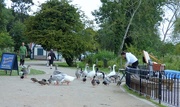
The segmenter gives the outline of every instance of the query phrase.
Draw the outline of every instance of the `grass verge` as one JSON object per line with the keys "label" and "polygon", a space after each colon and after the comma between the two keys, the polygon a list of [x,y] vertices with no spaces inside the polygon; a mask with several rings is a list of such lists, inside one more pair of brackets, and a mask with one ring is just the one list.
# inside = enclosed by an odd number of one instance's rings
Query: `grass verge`
{"label": "grass verge", "polygon": [[[31,71],[29,75],[36,75],[45,74],[45,72],[40,70],[32,69],[31,70]],[[0,76],[9,76],[10,75],[10,71],[7,71],[7,75],[5,70],[0,70]],[[17,70],[13,70],[12,73],[11,77],[12,76],[18,76]],[[22,68],[19,68],[19,72],[21,72],[20,69]]]}
{"label": "grass verge", "polygon": [[147,100],[151,102],[157,106],[158,107],[169,107],[162,104],[159,104],[159,103],[150,99],[148,99],[144,96],[142,95],[138,95],[140,94],[134,91],[129,89],[126,85],[125,83],[123,86],[123,87],[125,90],[127,92],[139,98]]}

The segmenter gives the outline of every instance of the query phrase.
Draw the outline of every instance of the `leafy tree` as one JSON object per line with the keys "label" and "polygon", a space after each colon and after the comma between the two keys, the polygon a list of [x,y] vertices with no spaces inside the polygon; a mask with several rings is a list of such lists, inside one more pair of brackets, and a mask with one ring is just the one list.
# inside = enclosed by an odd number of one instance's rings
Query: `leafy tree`
{"label": "leafy tree", "polygon": [[8,33],[0,33],[0,38],[1,36],[0,41],[0,48],[1,50],[5,48],[12,47],[14,44],[14,42],[12,38],[11,39],[11,35],[10,37]]}
{"label": "leafy tree", "polygon": [[22,22],[24,22],[25,19],[29,16],[28,13],[29,12],[31,8],[30,7],[35,4],[33,2],[32,0],[11,0],[12,2],[11,7],[13,11],[13,13],[16,18],[16,20],[18,20]]}
{"label": "leafy tree", "polygon": [[175,22],[174,30],[173,33],[174,33],[172,37],[173,43],[179,43],[180,41],[180,18],[178,18]]}
{"label": "leafy tree", "polygon": [[0,0],[0,32],[5,31],[5,19],[3,11],[5,7],[4,0]]}
{"label": "leafy tree", "polygon": [[[162,33],[163,38],[162,42],[163,40],[163,44],[164,43],[167,41],[167,36],[171,37],[169,38],[168,39],[173,39],[174,37],[173,35],[177,35],[175,34],[177,33],[175,29],[175,32],[172,32],[172,31],[176,25],[175,23],[176,23],[180,15],[180,1],[178,0],[167,0],[163,7],[164,11],[166,11],[167,9],[168,13],[170,13],[172,14],[164,15],[161,25],[162,27],[162,29],[160,29]],[[178,36],[174,36],[176,37]]]}
{"label": "leafy tree", "polygon": [[[102,41],[113,40],[106,43],[112,45],[107,45],[112,49],[114,49],[114,53],[117,54],[122,50],[118,48],[120,47],[123,40],[125,38],[125,42],[122,49],[125,50],[128,46],[133,45],[138,49],[142,50],[145,49],[145,50],[150,48],[156,50],[160,44],[160,38],[158,33],[158,29],[159,23],[162,19],[161,16],[163,13],[161,6],[164,4],[165,0],[137,0],[128,0],[114,1],[114,2],[107,0],[101,0],[102,4],[102,5],[99,9],[94,11],[93,14],[96,18],[96,22],[101,24],[100,25],[100,35],[99,33],[101,40],[98,41]],[[105,47],[105,49],[110,49],[107,47]],[[101,46],[103,46],[102,43]]]}
{"label": "leafy tree", "polygon": [[176,44],[174,51],[174,53],[175,55],[179,55],[180,51],[180,43]]}
{"label": "leafy tree", "polygon": [[72,5],[70,5],[68,1],[64,0],[59,1],[57,0],[51,0],[41,5],[41,11],[37,12],[35,16],[31,16],[26,22],[27,27],[26,32],[26,37],[33,42],[37,44],[41,44],[44,48],[45,49],[49,50],[51,48],[56,49],[60,52],[61,52],[66,61],[69,66],[72,66],[74,58],[76,57],[85,51],[89,46],[86,42],[88,41],[82,36],[86,36],[86,34],[84,35],[82,31],[84,27],[80,19],[80,16],[77,8],[76,8]]}
{"label": "leafy tree", "polygon": [[11,36],[12,34],[12,38],[15,42],[14,46],[14,50],[16,53],[19,49],[19,48],[22,44],[22,42],[28,43],[28,41],[26,37],[24,35],[25,29],[25,25],[19,21],[15,21],[17,22],[13,23],[12,27],[9,32],[10,34]]}

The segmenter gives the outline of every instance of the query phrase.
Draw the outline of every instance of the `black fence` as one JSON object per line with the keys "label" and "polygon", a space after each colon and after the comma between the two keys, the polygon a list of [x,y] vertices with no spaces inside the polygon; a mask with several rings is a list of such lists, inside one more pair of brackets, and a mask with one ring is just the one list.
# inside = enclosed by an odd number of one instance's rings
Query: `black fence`
{"label": "black fence", "polygon": [[146,98],[155,100],[159,102],[161,104],[162,102],[167,104],[171,106],[179,107],[179,86],[179,79],[180,75],[172,74],[170,74],[171,76],[164,75],[164,71],[150,71],[146,69],[139,69],[127,68],[126,71],[126,85],[131,89],[137,92],[141,95],[142,95],[146,96]]}

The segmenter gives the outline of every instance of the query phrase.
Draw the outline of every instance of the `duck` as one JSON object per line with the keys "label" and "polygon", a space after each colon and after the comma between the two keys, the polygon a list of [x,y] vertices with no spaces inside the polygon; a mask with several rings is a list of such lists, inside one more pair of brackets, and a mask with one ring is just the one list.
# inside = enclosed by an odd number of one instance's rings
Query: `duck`
{"label": "duck", "polygon": [[47,80],[46,79],[42,79],[42,81],[47,82]]}
{"label": "duck", "polygon": [[81,80],[84,82],[86,82],[87,78],[86,80],[86,76]]}
{"label": "duck", "polygon": [[69,84],[69,83],[73,81],[75,78],[75,77],[69,75],[65,75],[63,80],[62,81],[62,82],[66,82],[67,84],[68,86]]}
{"label": "duck", "polygon": [[100,80],[98,79],[95,80],[97,84],[98,86],[100,84]]}
{"label": "duck", "polygon": [[102,83],[105,85],[109,85],[111,82],[108,76],[105,76],[105,77]]}
{"label": "duck", "polygon": [[39,81],[35,78],[31,78],[31,79],[34,83]]}
{"label": "duck", "polygon": [[94,87],[96,84],[96,82],[95,77],[97,76],[93,76],[93,80],[92,78],[91,83]]}
{"label": "duck", "polygon": [[76,78],[79,79],[81,76],[82,67],[79,71],[79,65],[77,65],[77,69],[75,73]]}
{"label": "duck", "polygon": [[19,77],[22,79],[24,79],[24,73],[21,73],[23,74]]}
{"label": "duck", "polygon": [[96,74],[95,68],[96,64],[93,64],[93,70],[88,73],[87,76],[88,78],[93,79],[93,78]]}
{"label": "duck", "polygon": [[48,85],[48,83],[43,81],[38,81],[39,84],[44,85]]}
{"label": "duck", "polygon": [[113,75],[116,75],[115,69],[116,65],[114,64],[113,66],[113,70],[109,72],[111,73],[107,74],[108,78],[109,77]]}

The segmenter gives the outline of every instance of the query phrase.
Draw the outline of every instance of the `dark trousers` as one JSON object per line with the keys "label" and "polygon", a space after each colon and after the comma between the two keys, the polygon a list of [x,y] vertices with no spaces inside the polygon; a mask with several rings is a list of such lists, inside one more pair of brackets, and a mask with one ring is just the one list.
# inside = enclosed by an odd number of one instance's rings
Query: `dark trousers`
{"label": "dark trousers", "polygon": [[129,66],[127,67],[133,68],[137,68],[139,63],[138,60],[135,62],[131,64],[133,65]]}
{"label": "dark trousers", "polygon": [[138,60],[136,62],[132,63],[132,68],[137,68],[139,63]]}
{"label": "dark trousers", "polygon": [[24,65],[24,60],[22,59],[20,59],[20,65]]}

